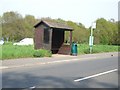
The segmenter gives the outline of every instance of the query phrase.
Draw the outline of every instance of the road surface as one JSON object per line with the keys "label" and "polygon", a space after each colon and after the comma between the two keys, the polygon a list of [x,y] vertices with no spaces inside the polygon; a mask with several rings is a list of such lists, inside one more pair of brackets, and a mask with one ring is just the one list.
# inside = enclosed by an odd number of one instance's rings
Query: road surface
{"label": "road surface", "polygon": [[36,65],[28,67],[22,67],[16,68],[6,69],[2,71],[2,88],[118,88],[118,56],[112,56],[106,57],[102,56],[101,58],[97,58],[84,60],[80,60],[78,57],[79,60],[71,61],[67,62],[56,63],[41,65]]}

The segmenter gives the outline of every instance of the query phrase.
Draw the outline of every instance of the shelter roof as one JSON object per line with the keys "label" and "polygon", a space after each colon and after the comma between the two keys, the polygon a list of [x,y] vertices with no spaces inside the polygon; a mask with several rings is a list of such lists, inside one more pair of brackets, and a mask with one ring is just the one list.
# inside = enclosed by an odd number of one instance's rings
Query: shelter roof
{"label": "shelter roof", "polygon": [[62,29],[73,30],[73,28],[72,28],[68,25],[67,24],[67,23],[60,22],[53,20],[42,20],[39,22],[35,25],[34,24],[35,29],[37,27],[42,23],[46,24],[47,25],[52,28],[57,28]]}

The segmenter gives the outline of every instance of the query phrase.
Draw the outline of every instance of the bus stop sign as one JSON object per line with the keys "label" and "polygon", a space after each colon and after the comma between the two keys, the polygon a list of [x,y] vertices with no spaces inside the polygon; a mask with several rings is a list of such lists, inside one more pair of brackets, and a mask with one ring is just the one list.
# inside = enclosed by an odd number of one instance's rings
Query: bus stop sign
{"label": "bus stop sign", "polygon": [[89,46],[92,46],[93,45],[93,41],[94,37],[92,36],[90,36],[89,39]]}

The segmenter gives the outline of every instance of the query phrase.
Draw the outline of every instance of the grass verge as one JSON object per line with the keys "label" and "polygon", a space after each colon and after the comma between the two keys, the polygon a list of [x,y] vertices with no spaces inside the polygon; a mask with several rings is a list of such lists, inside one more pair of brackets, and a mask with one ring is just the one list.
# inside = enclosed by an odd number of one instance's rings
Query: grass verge
{"label": "grass verge", "polygon": [[[118,52],[119,51],[118,48],[120,48],[120,46],[108,45],[94,45],[93,48],[92,53],[97,53],[110,52]],[[78,54],[89,54],[90,52],[89,45],[85,44],[78,44]]]}
{"label": "grass verge", "polygon": [[[12,59],[15,58],[13,59],[18,58],[23,58],[36,57],[50,57],[51,55],[51,53],[49,51],[41,49],[42,50],[34,50],[34,47],[32,45],[26,46],[21,46],[7,45],[4,45],[0,46],[1,49],[2,47],[2,52],[0,52],[1,55],[2,53],[2,57],[0,58],[1,60],[8,59]],[[38,55],[38,56],[35,55],[36,52]]]}
{"label": "grass verge", "polygon": [[[52,55],[50,51],[41,49],[39,50],[34,50],[34,47],[32,45],[28,46],[15,46],[10,43],[7,43],[7,44],[0,46],[0,52],[1,50],[0,55],[0,60],[8,59],[19,58],[27,58],[31,57],[29,58],[36,57],[51,57],[51,55]],[[118,52],[118,48],[120,48],[120,46],[106,45],[94,45],[93,47],[93,51],[91,52],[96,53],[111,52]],[[85,44],[79,44],[77,45],[78,49],[78,54],[89,54],[89,45]]]}

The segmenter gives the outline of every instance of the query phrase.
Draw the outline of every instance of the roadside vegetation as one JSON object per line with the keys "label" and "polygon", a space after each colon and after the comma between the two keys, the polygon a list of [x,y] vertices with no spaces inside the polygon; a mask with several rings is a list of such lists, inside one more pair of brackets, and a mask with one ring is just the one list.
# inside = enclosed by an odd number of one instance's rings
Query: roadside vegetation
{"label": "roadside vegetation", "polygon": [[7,43],[4,45],[0,46],[1,49],[2,47],[2,52],[0,52],[1,56],[2,55],[1,59],[4,59],[2,60],[6,59],[21,58],[26,58],[33,57],[31,58],[36,57],[51,57],[51,55],[52,55],[50,51],[41,49],[39,50],[34,50],[34,46],[32,45],[26,46],[22,46],[12,45],[10,42],[9,44]]}
{"label": "roadside vegetation", "polygon": [[[4,60],[7,59],[23,58],[27,58],[40,57],[51,57],[52,55],[50,51],[41,49],[39,50],[34,50],[34,46],[32,45],[26,46],[22,46],[12,45],[12,43],[5,43],[4,45],[0,46],[1,50],[2,48],[2,52],[0,52],[0,54],[2,57],[0,59]],[[93,48],[93,53],[97,53],[110,52],[118,52],[118,48],[120,48],[120,46],[108,45],[94,45]],[[80,44],[76,45],[78,46],[78,54],[89,54],[89,45],[87,44]]]}
{"label": "roadside vegetation", "polygon": [[[118,48],[120,48],[120,46],[110,45],[93,45],[93,48],[92,53],[97,53],[110,52],[119,52]],[[89,46],[90,45],[84,44],[80,44],[76,45],[78,46],[78,54],[89,54],[90,53]]]}
{"label": "roadside vegetation", "polygon": [[[12,11],[8,12],[4,12],[2,16],[0,16],[0,20],[1,20],[0,26],[2,26],[2,29],[0,29],[0,34],[3,33],[0,36],[0,40],[2,39],[8,42],[0,46],[0,60],[3,59],[21,58],[38,57],[42,57],[46,56],[49,57],[52,55],[50,51],[44,50],[42,49],[38,50],[34,50],[34,46],[33,45],[27,46],[15,46],[10,42],[17,42],[24,38],[34,38],[34,27],[33,27],[36,23],[42,19],[53,20],[57,21],[58,22],[62,22],[67,24],[74,29],[73,32],[73,36],[72,38],[74,42],[78,43],[78,54],[88,54],[89,52],[89,47],[88,42],[90,34],[91,26],[87,28],[80,22],[66,21],[60,18],[56,19],[51,19],[50,17],[44,18],[36,18],[32,15],[27,15],[24,17],[19,13],[17,12]],[[107,20],[103,18],[98,18],[96,21],[96,29],[93,30],[94,42],[93,51],[92,51],[93,53],[112,52],[118,52],[119,49],[117,48],[120,48],[120,37],[119,39],[120,31],[120,21],[116,21],[112,18],[108,20]],[[69,37],[70,33],[69,32],[65,32],[65,42],[71,42],[69,41]]]}
{"label": "roadside vegetation", "polygon": [[[36,18],[32,15],[26,15],[24,18],[20,13],[11,11],[9,12],[4,12],[2,16],[0,16],[0,20],[2,21],[0,24],[1,27],[2,25],[2,29],[0,29],[0,34],[2,31],[2,38],[0,35],[0,39],[3,38],[4,38],[5,41],[14,41],[16,42],[22,40],[20,39],[29,38],[33,38],[34,36],[34,28],[33,26],[42,19],[50,20],[54,20],[58,22],[62,22],[67,24],[72,28],[74,29],[73,34],[73,41],[79,43],[79,44],[83,44],[88,43],[88,38],[89,40],[91,26],[87,28],[83,25],[81,21],[77,22],[70,21],[66,21],[60,18],[56,19],[53,19],[49,17],[45,18]],[[120,28],[120,22],[118,21],[116,21],[112,18],[111,18],[108,20],[107,20],[103,18],[98,18],[98,19],[94,21],[96,21],[96,30],[95,28],[93,32],[94,40],[94,44],[109,45],[120,45],[120,43],[119,32],[120,32],[118,28]],[[65,39],[65,41],[69,42],[69,32],[66,32]]]}

